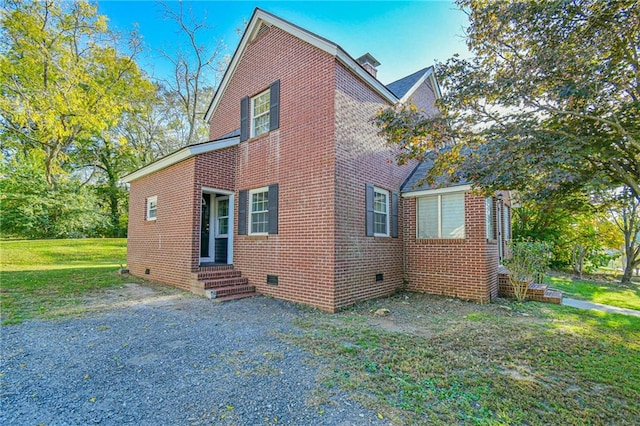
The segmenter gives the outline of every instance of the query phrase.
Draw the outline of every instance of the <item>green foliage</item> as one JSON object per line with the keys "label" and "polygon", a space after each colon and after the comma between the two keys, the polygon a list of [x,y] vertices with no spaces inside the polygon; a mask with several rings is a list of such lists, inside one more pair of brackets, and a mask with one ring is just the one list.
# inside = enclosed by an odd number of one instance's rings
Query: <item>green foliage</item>
{"label": "green foliage", "polygon": [[[461,177],[492,193],[505,188],[517,190],[527,198],[545,198],[554,193],[581,192],[595,184],[604,182],[612,187],[626,185],[640,199],[640,67],[637,53],[640,48],[640,3],[634,0],[604,1],[599,0],[498,2],[459,0],[458,5],[469,13],[470,25],[467,31],[467,43],[475,58],[467,60],[455,57],[436,67],[445,95],[438,103],[441,114],[429,118],[407,104],[381,111],[376,121],[382,134],[392,144],[401,147],[399,162],[411,158],[423,159],[427,152],[437,155],[436,166],[432,171],[432,178],[444,171],[456,171],[455,179]],[[455,149],[442,150],[453,141]]]}
{"label": "green foliage", "polygon": [[509,244],[510,257],[504,260],[504,264],[510,270],[509,279],[514,291],[515,298],[520,301],[524,300],[526,296],[529,284],[537,277],[545,274],[548,268],[551,251],[549,245],[543,242],[533,241],[512,241]]}
{"label": "green foliage", "polygon": [[523,202],[520,208],[513,209],[513,237],[517,240],[533,240],[546,242],[552,249],[551,265],[556,268],[561,267],[571,266],[578,275],[584,272],[590,273],[596,268],[607,263],[612,257],[618,255],[611,250],[618,250],[623,244],[623,236],[612,221],[606,209],[585,197],[573,196],[574,197],[555,198],[539,201],[532,200]]}
{"label": "green foliage", "polygon": [[0,173],[3,177],[0,181],[0,203],[3,211],[0,217],[0,233],[4,236],[17,236],[29,238],[77,238],[95,235],[101,235],[108,226],[107,217],[95,208],[98,199],[91,188],[79,185],[76,180],[61,179],[55,187],[51,188],[46,181],[44,172],[38,160],[28,155],[18,155],[9,162],[0,165]]}

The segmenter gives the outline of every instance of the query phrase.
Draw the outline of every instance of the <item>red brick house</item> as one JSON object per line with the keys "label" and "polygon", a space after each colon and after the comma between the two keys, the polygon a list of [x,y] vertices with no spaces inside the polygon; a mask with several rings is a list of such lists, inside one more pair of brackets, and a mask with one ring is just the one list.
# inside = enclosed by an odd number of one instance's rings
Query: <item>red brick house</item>
{"label": "red brick house", "polygon": [[393,151],[378,134],[371,119],[380,108],[410,100],[432,114],[439,91],[431,66],[386,86],[376,79],[377,60],[368,54],[355,60],[336,44],[256,8],[207,113],[211,141],[184,148],[125,177],[130,186],[128,266],[132,274],[218,298],[240,297],[252,291],[333,311],[362,300],[389,295],[402,288],[486,302],[497,295],[499,254],[502,250],[496,235],[508,237],[509,217],[506,197],[487,200],[471,193],[469,184],[436,189],[418,185],[426,164],[395,165]]}

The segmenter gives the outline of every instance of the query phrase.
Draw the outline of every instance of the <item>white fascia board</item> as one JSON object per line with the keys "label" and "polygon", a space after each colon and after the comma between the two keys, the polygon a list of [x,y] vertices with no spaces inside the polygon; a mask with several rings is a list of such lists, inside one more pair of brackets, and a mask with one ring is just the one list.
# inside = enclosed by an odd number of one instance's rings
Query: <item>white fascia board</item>
{"label": "white fascia board", "polygon": [[398,100],[385,86],[367,72],[352,58],[337,45],[308,31],[268,13],[260,9],[257,9],[245,31],[239,45],[234,54],[228,68],[218,89],[205,115],[205,121],[209,121],[214,113],[243,55],[247,45],[253,37],[256,30],[259,29],[261,24],[274,25],[294,36],[337,58],[350,69],[363,79],[383,97],[394,105]]}
{"label": "white fascia board", "polygon": [[148,165],[141,168],[134,172],[123,177],[120,182],[128,183],[178,163],[196,155],[214,151],[239,144],[239,137],[234,137],[219,141],[215,141],[187,147],[181,149]]}
{"label": "white fascia board", "polygon": [[274,25],[304,41],[328,53],[333,56],[336,56],[338,48],[335,44],[329,42],[313,34],[260,9],[257,9],[245,31],[239,45],[234,54],[222,81],[205,115],[205,121],[209,121],[216,109],[227,87],[235,72],[235,70],[243,55],[247,45],[253,37],[256,30],[260,28],[261,24]]}
{"label": "white fascia board", "polygon": [[403,192],[402,195],[403,198],[412,198],[424,196],[437,195],[449,193],[460,192],[466,192],[472,190],[472,185],[466,184],[468,185],[462,185],[426,190],[415,191]]}
{"label": "white fascia board", "polygon": [[[405,103],[413,94],[424,82],[428,78],[433,76],[433,67],[429,67],[427,70],[405,94],[399,101],[401,103]],[[436,84],[434,88],[436,93],[436,97],[439,98],[439,89]],[[435,82],[432,78],[431,81],[433,85]]]}

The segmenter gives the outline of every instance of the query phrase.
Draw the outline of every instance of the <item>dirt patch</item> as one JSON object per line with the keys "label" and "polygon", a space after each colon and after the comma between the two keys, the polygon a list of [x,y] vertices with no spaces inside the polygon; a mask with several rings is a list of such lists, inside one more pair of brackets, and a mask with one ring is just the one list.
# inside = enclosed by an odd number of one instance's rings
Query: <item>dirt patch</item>
{"label": "dirt patch", "polygon": [[190,293],[159,284],[145,282],[144,284],[132,283],[126,283],[121,287],[111,289],[93,294],[85,298],[83,307],[88,311],[96,311],[108,309],[128,307],[151,304],[158,306],[171,306],[177,309],[184,303],[195,296]]}

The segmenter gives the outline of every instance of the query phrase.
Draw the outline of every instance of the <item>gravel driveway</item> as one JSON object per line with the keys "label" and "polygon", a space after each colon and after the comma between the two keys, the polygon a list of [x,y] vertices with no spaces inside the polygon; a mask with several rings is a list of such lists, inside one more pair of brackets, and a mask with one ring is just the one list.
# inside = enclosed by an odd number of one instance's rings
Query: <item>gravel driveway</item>
{"label": "gravel driveway", "polygon": [[[289,303],[262,297],[257,297],[220,304],[179,291],[144,285],[131,284],[117,294],[109,296],[91,312],[81,317],[55,321],[30,321],[21,325],[1,327],[0,425],[84,425],[88,424],[185,425],[210,424],[255,425],[261,424],[326,425],[359,425],[386,423],[376,418],[376,413],[366,409],[344,395],[333,397],[332,403],[317,405],[313,403],[313,392],[320,385],[316,381],[317,359],[277,337],[278,333],[296,333],[294,318],[305,315],[305,310]],[[132,290],[140,297],[131,297],[127,290]]]}

